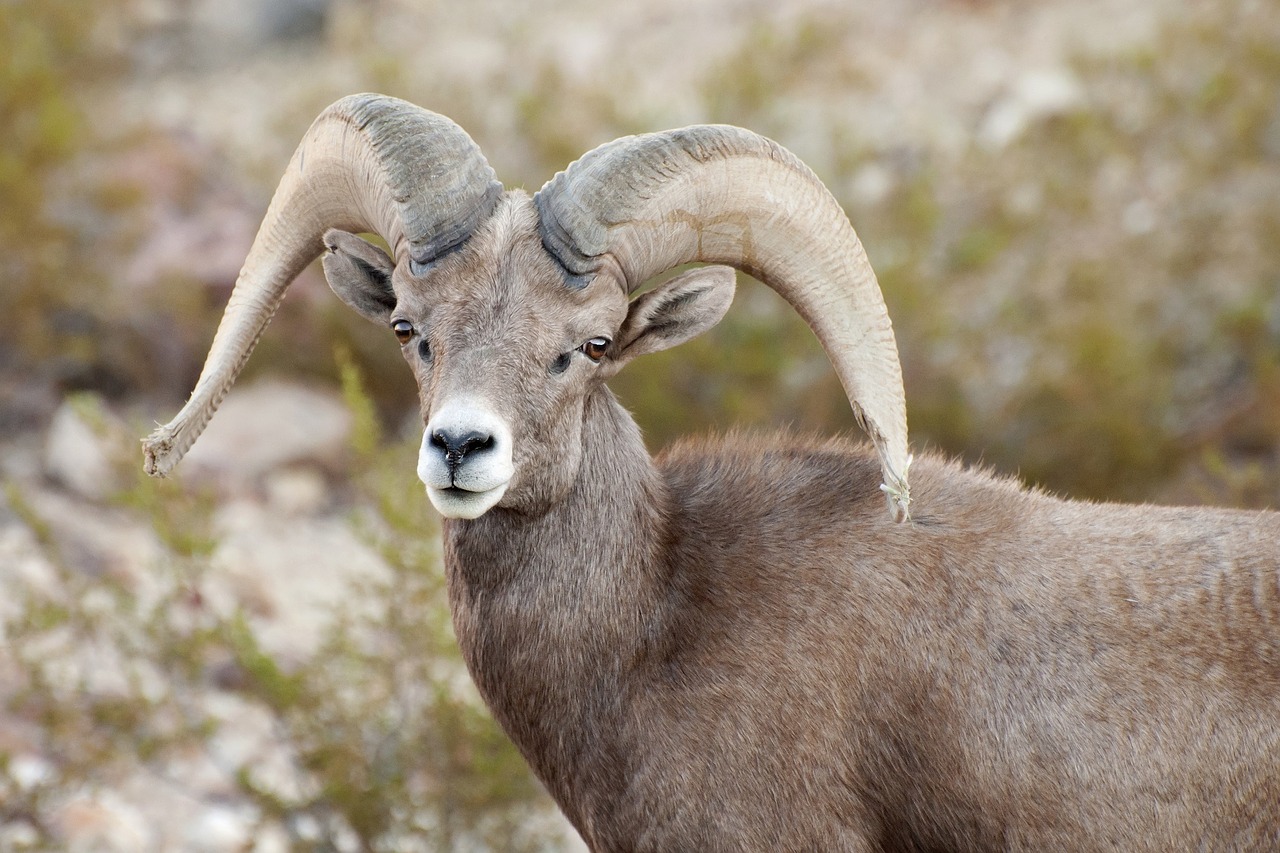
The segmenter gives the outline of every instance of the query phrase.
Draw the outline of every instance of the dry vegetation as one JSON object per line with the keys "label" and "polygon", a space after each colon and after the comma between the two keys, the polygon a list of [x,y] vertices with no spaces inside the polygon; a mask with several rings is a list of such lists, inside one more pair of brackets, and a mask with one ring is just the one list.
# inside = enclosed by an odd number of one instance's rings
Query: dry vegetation
{"label": "dry vegetation", "polygon": [[[385,334],[346,314],[313,277],[290,298],[250,368],[342,386],[358,427],[323,509],[357,534],[380,566],[351,589],[314,654],[285,660],[262,641],[270,617],[234,594],[216,607],[219,500],[188,484],[139,482],[131,443],[109,438],[113,487],[95,498],[44,499],[60,489],[28,460],[59,399],[75,392],[83,419],[107,436],[118,413],[138,437],[187,393],[253,226],[288,151],[318,108],[347,90],[381,89],[447,113],[471,130],[505,180],[533,188],[583,150],[620,134],[694,121],[732,121],[772,135],[808,159],[849,211],[879,272],[902,351],[914,446],[962,456],[1076,497],[1257,506],[1280,504],[1280,7],[1248,0],[1195,3],[1121,41],[1063,41],[1042,67],[1016,46],[1074,21],[1066,4],[868,4],[865,15],[815,1],[770,14],[748,3],[695,4],[684,27],[675,13],[619,11],[615,22],[565,1],[538,17],[479,2],[447,31],[437,3],[331,2],[318,32],[217,58],[226,47],[182,48],[200,2],[16,0],[0,4],[0,112],[6,119],[0,158],[0,427],[6,489],[0,508],[0,588],[6,590],[0,663],[0,848],[9,849],[127,849],[136,836],[86,831],[75,807],[148,798],[148,783],[200,800],[197,771],[246,717],[273,747],[232,760],[202,815],[232,813],[260,850],[538,849],[562,843],[542,796],[461,679],[443,602],[431,513],[412,473],[411,384]],[[744,423],[834,431],[852,428],[838,385],[806,328],[763,288],[747,285],[728,320],[706,337],[625,372],[615,383],[655,446],[688,432]],[[148,530],[129,572],[73,549],[53,506]],[[983,63],[912,78],[909,63],[935,64],[966,50],[1003,57],[983,89]],[[179,268],[154,261],[175,242],[201,251]],[[148,838],[157,850],[200,846],[157,829]],[[892,66],[883,43],[898,37],[905,48]]]}

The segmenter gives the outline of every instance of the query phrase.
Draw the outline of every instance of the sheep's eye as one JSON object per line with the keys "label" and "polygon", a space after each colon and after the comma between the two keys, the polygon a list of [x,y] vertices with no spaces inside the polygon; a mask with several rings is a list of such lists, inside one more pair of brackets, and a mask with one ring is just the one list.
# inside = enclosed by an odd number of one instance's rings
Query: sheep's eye
{"label": "sheep's eye", "polygon": [[610,340],[602,337],[598,337],[588,340],[578,349],[594,362],[598,362],[605,356]]}
{"label": "sheep's eye", "polygon": [[405,344],[412,338],[414,331],[412,324],[405,320],[399,320],[392,323],[391,327],[400,344]]}

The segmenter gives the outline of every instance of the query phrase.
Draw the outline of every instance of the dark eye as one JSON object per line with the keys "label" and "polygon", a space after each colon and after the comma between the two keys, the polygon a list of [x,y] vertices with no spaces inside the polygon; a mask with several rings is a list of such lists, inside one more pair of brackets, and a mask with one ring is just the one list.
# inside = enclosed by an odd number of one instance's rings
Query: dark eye
{"label": "dark eye", "polygon": [[392,323],[391,327],[400,344],[406,344],[414,335],[414,329],[411,323],[405,320],[399,320]]}
{"label": "dark eye", "polygon": [[597,337],[589,340],[578,349],[594,362],[599,362],[605,355],[610,342],[608,338]]}

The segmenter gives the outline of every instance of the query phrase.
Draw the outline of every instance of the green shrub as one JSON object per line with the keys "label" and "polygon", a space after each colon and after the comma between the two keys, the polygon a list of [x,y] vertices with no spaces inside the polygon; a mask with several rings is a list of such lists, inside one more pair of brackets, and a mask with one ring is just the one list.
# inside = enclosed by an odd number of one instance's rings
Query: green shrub
{"label": "green shrub", "polygon": [[0,280],[0,367],[12,360],[74,382],[92,374],[97,354],[98,319],[104,272],[93,259],[99,256],[98,235],[91,224],[129,202],[105,185],[93,186],[75,179],[72,168],[83,155],[100,145],[77,94],[115,72],[120,58],[94,38],[98,24],[124,11],[130,0],[88,4],[78,0],[14,0],[0,4],[0,41],[6,55],[0,61],[0,116],[4,116],[4,140],[0,150]]}
{"label": "green shrub", "polygon": [[[53,583],[24,588],[4,628],[5,654],[20,677],[4,711],[40,732],[38,747],[55,771],[35,785],[22,786],[9,772],[9,756],[0,755],[0,820],[29,826],[30,849],[60,850],[66,842],[50,815],[70,797],[141,766],[160,779],[177,756],[208,753],[225,724],[211,698],[224,694],[270,719],[276,743],[289,758],[291,783],[283,787],[250,761],[235,771],[235,801],[251,806],[259,832],[270,826],[285,832],[295,850],[453,849],[477,845],[485,849],[540,850],[556,844],[558,830],[544,818],[553,808],[513,746],[491,720],[469,683],[453,638],[432,512],[414,474],[412,446],[383,442],[373,407],[348,356],[343,355],[340,370],[356,424],[351,444],[357,476],[351,522],[387,565],[387,574],[360,580],[336,611],[319,650],[303,662],[278,660],[260,641],[253,613],[238,605],[228,612],[209,605],[211,558],[219,542],[210,526],[210,500],[169,480],[138,479],[115,503],[149,520],[163,554],[141,586],[138,578],[88,574],[64,560],[55,534],[14,485],[7,490],[7,504],[34,532],[54,572]],[[103,686],[103,671],[119,674]]]}

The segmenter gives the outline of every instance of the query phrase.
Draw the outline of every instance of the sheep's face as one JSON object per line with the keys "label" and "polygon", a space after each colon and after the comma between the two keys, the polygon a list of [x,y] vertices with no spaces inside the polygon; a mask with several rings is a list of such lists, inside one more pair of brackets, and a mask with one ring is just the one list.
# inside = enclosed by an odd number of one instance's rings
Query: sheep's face
{"label": "sheep's face", "polygon": [[603,273],[578,288],[567,285],[564,271],[542,246],[535,209],[524,193],[510,193],[489,220],[459,249],[422,268],[406,260],[397,265],[382,251],[347,233],[332,231],[326,236],[325,274],[336,293],[360,313],[381,324],[398,340],[418,383],[424,431],[417,470],[435,507],[448,518],[476,518],[496,505],[536,513],[564,497],[577,477],[583,452],[584,404],[589,395],[633,356],[674,345],[714,325],[726,310],[733,294],[733,270],[713,266],[692,271],[629,303],[621,284]]}

